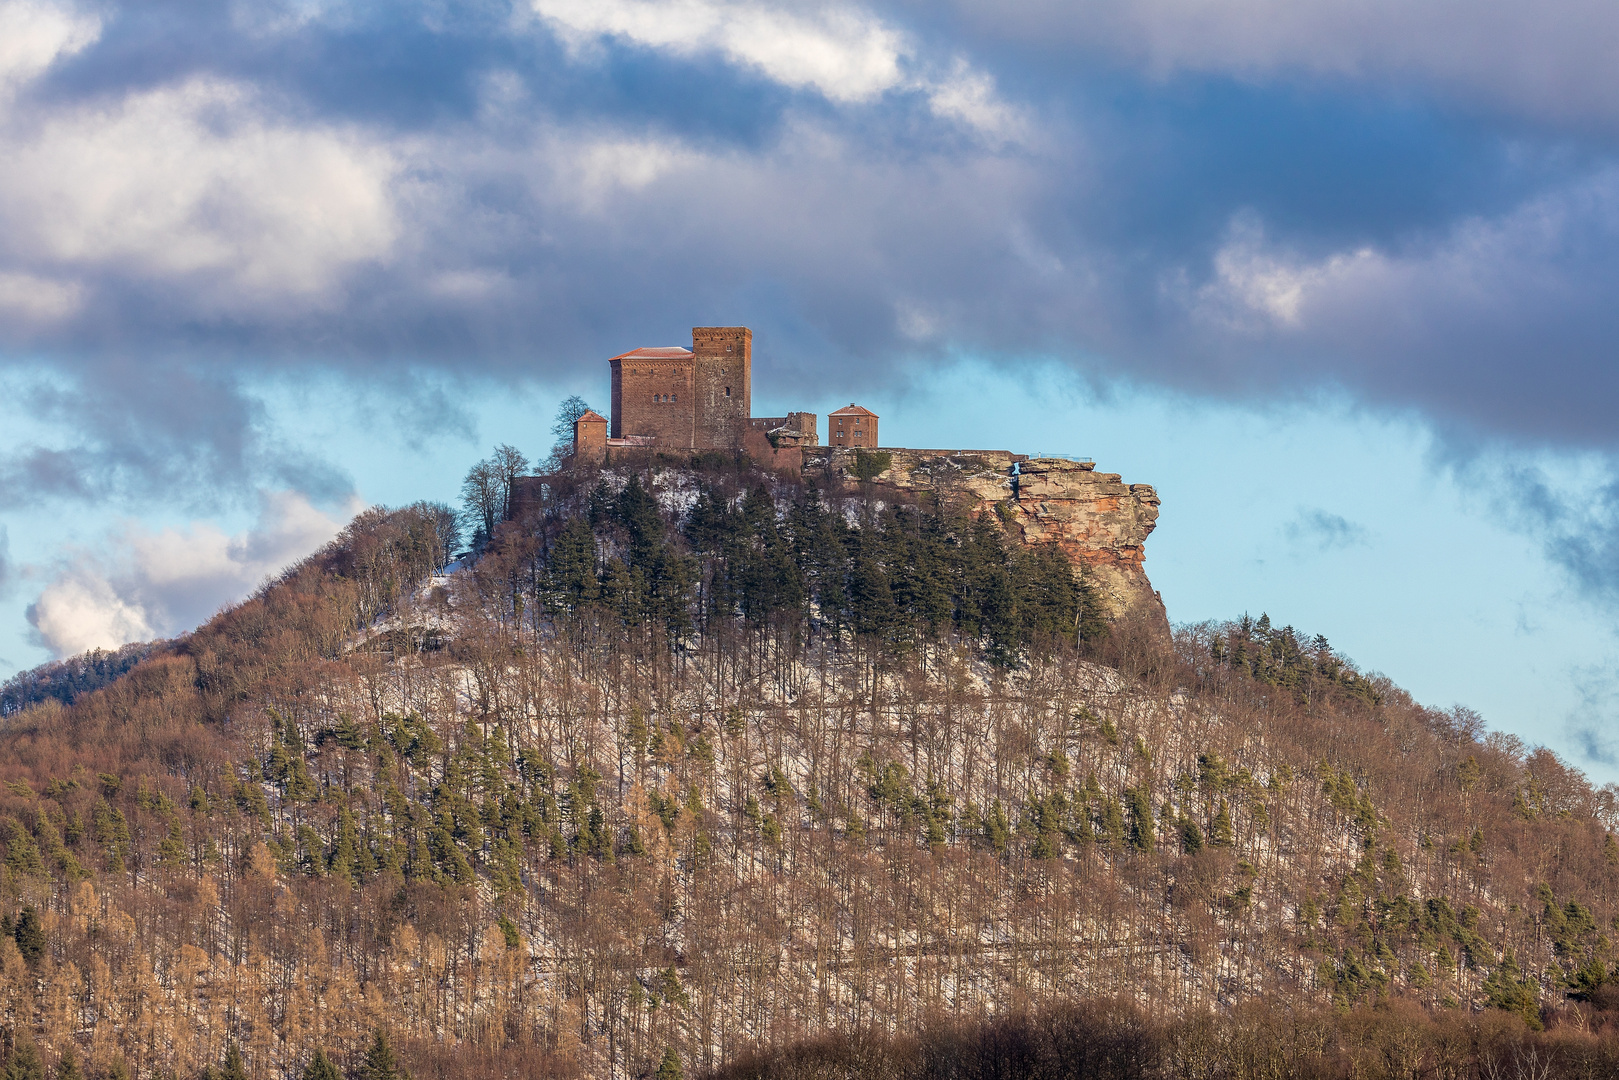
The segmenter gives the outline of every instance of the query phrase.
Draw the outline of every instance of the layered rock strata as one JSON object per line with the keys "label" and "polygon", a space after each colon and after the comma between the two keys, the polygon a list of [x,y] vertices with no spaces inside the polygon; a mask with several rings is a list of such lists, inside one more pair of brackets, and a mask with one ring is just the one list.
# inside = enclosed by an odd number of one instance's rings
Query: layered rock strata
{"label": "layered rock strata", "polygon": [[885,467],[868,481],[876,487],[908,492],[934,491],[966,502],[973,509],[998,511],[1012,535],[1027,544],[1055,543],[1079,566],[1096,589],[1110,619],[1138,615],[1167,631],[1168,622],[1161,598],[1145,573],[1145,541],[1155,527],[1161,501],[1150,484],[1123,484],[1120,475],[1096,472],[1093,463],[1057,458],[1034,458],[1003,451],[883,449],[877,456],[839,447],[803,448],[805,472],[852,483],[879,465]]}

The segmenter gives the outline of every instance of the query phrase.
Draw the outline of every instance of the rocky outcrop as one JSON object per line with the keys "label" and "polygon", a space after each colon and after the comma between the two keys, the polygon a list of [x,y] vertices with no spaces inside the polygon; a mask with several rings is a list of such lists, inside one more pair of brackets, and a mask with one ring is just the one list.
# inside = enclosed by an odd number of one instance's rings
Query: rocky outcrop
{"label": "rocky outcrop", "polygon": [[1093,464],[1057,459],[1032,459],[1019,463],[1011,524],[1028,544],[1055,542],[1078,565],[1084,566],[1116,618],[1127,613],[1144,615],[1167,630],[1167,618],[1161,598],[1144,572],[1145,542],[1159,518],[1160,499],[1150,484],[1122,484],[1120,475],[1095,472]]}
{"label": "rocky outcrop", "polygon": [[932,491],[962,500],[977,509],[998,511],[1011,533],[1027,544],[1055,543],[1080,567],[1097,590],[1110,618],[1138,615],[1168,630],[1165,606],[1144,572],[1145,542],[1155,526],[1161,502],[1150,484],[1124,484],[1119,474],[1096,472],[1093,463],[1054,458],[1032,458],[1003,451],[885,449],[874,454],[838,448],[821,447],[804,449],[804,471],[852,483],[866,477],[873,485],[911,492]]}

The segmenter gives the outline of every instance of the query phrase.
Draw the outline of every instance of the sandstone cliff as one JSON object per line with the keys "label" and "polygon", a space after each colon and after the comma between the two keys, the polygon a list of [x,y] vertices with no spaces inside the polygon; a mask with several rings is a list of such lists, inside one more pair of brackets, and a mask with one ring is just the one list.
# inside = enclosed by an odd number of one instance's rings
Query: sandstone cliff
{"label": "sandstone cliff", "polygon": [[[876,485],[906,492],[935,491],[976,503],[979,509],[998,509],[1013,534],[1029,544],[1055,542],[1085,573],[1100,594],[1111,618],[1138,614],[1167,630],[1168,623],[1162,600],[1149,581],[1144,566],[1146,538],[1155,527],[1161,501],[1150,484],[1124,484],[1118,474],[1096,472],[1092,463],[1053,458],[1032,458],[1004,451],[975,451],[886,449],[887,467],[870,481]],[[804,470],[847,481],[855,481],[856,451],[829,447],[804,448]]]}

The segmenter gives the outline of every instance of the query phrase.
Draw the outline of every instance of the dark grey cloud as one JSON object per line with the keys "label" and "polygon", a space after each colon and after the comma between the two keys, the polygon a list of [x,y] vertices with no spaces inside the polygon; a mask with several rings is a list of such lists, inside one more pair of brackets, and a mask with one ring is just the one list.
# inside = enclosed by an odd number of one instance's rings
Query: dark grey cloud
{"label": "dark grey cloud", "polygon": [[[415,372],[462,378],[547,378],[638,343],[673,341],[691,324],[741,321],[755,326],[761,378],[784,388],[899,378],[946,355],[1062,357],[1089,374],[1244,400],[1335,386],[1383,407],[1420,410],[1448,431],[1610,451],[1619,325],[1607,283],[1619,279],[1619,165],[1608,142],[1566,124],[1612,77],[1569,51],[1564,119],[1540,124],[1457,108],[1458,95],[1514,94],[1513,116],[1545,116],[1555,85],[1520,65],[1491,89],[1474,80],[1519,23],[1497,4],[1454,61],[1417,15],[1399,14],[1417,45],[1370,28],[1346,41],[1332,23],[1336,6],[1279,15],[1263,0],[1234,5],[1199,37],[1177,31],[1178,1],[1086,5],[1072,20],[1059,6],[1025,5],[993,24],[974,4],[768,7],[707,0],[672,30],[636,0],[522,5],[218,5],[176,1],[102,6],[29,31],[34,65],[11,75],[0,119],[0,351],[54,368],[29,403],[68,437],[10,451],[0,477],[13,500],[48,491],[85,498],[206,492],[246,477],[335,495],[347,481],[276,441],[240,380],[334,371],[442,418],[456,415]],[[1535,65],[1604,16],[1570,6],[1524,32]],[[1402,90],[1429,77],[1450,96],[1436,104]]]}
{"label": "dark grey cloud", "polygon": [[68,366],[11,380],[12,407],[58,435],[58,445],[12,444],[0,458],[0,508],[24,506],[42,499],[63,498],[94,502],[130,499],[194,508],[216,508],[250,496],[253,483],[298,489],[329,503],[350,493],[352,482],[317,455],[285,443],[265,427],[263,409],[225,372],[215,373],[198,367],[128,359]]}
{"label": "dark grey cloud", "polygon": [[1587,667],[1574,670],[1574,685],[1580,701],[1568,724],[1568,732],[1585,759],[1609,767],[1619,766],[1619,679],[1608,667]]}
{"label": "dark grey cloud", "polygon": [[1325,553],[1365,545],[1370,535],[1365,527],[1342,516],[1319,508],[1301,508],[1295,517],[1282,528],[1290,543],[1296,547]]}
{"label": "dark grey cloud", "polygon": [[1034,66],[1073,66],[1077,58],[1124,67],[1164,80],[1182,72],[1219,74],[1259,82],[1333,81],[1370,90],[1385,89],[1439,95],[1468,108],[1495,110],[1543,121],[1619,130],[1619,76],[1610,57],[1616,18],[1611,7],[1574,0],[1552,0],[1532,7],[1503,0],[1482,0],[1463,9],[1433,0],[1321,0],[1307,5],[1281,0],[1232,0],[1215,6],[1194,0],[1031,0],[1011,6],[986,0],[955,0],[944,4],[895,0],[894,8],[933,25],[943,37],[974,40],[982,49],[1000,48]]}
{"label": "dark grey cloud", "polygon": [[1576,595],[1604,609],[1619,609],[1619,463],[1606,456],[1589,456],[1572,466],[1548,464],[1531,449],[1520,445],[1463,443],[1461,448],[1441,446],[1443,467],[1453,470],[1470,489],[1483,493],[1489,507],[1505,525],[1536,538],[1548,559],[1566,573]]}

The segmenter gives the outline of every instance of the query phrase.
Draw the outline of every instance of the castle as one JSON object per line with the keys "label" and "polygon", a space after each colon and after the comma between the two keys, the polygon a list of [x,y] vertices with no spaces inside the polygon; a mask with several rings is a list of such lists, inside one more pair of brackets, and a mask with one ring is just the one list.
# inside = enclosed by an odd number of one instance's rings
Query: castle
{"label": "castle", "polygon": [[[794,411],[781,418],[751,416],[751,330],[746,327],[693,327],[691,349],[679,346],[640,348],[611,357],[611,419],[589,411],[575,423],[575,454],[586,460],[601,461],[612,447],[643,447],[670,450],[742,450],[764,457],[771,450],[819,445],[816,414]],[[875,445],[876,414],[861,408],[862,438],[870,431],[868,445]]]}
{"label": "castle", "polygon": [[[1138,613],[1166,635],[1169,627],[1162,601],[1146,577],[1144,544],[1158,517],[1159,497],[1149,484],[1124,484],[1118,474],[1096,473],[1093,461],[1058,457],[1037,457],[1001,450],[925,450],[888,447],[875,458],[881,472],[871,476],[872,450],[879,446],[877,414],[854,403],[829,413],[828,444],[819,443],[816,414],[793,412],[784,417],[751,417],[751,331],[745,327],[695,327],[691,347],[640,348],[611,357],[611,419],[589,410],[574,423],[574,461],[590,465],[662,452],[738,451],[756,464],[781,474],[813,475],[819,484],[846,488],[860,482],[896,498],[951,498],[975,513],[994,514],[1014,540],[1026,544],[1055,544],[1087,575],[1108,618]],[[518,501],[532,505],[537,495],[525,494]]]}

